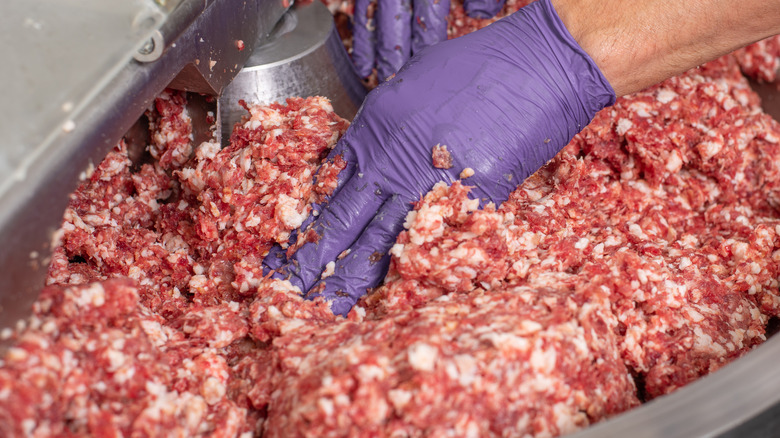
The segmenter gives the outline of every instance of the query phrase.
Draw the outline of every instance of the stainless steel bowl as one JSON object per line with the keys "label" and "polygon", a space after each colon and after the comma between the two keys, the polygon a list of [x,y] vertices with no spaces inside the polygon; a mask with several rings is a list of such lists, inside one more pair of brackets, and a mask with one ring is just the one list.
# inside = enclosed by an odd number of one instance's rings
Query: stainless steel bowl
{"label": "stainless steel bowl", "polygon": [[[571,436],[575,438],[630,437],[759,436],[780,436],[780,337],[775,336],[739,360],[669,395],[658,398],[638,408],[598,424]],[[257,102],[281,101],[290,96],[324,95],[331,99],[337,114],[352,119],[366,92],[360,80],[354,72],[336,32],[329,12],[319,1],[309,5],[295,8],[275,31],[273,41],[255,50],[246,66],[223,92],[220,114],[226,134],[245,112],[238,104],[239,99]],[[31,251],[47,251],[32,244],[49,238],[45,234],[52,221],[42,224],[30,219],[35,213],[17,216],[28,224],[23,232],[5,222],[0,232],[7,255],[0,260],[5,267],[0,272],[0,276],[6,285],[0,294],[0,327],[10,325],[18,318],[29,314],[29,305],[37,294],[30,284],[38,284],[45,269],[44,263],[31,263],[27,258]],[[74,175],[86,166],[85,156],[93,157],[111,147],[111,143],[86,153],[65,155],[58,162],[57,169],[70,169]],[[19,202],[28,210],[38,213],[40,203],[35,198],[36,192],[27,189],[25,200]],[[72,189],[72,174],[67,178],[57,174],[58,178],[45,180],[46,184],[59,184],[63,193]],[[62,212],[65,199],[61,199],[49,208]],[[144,109],[139,105],[135,117]],[[43,197],[46,202],[52,197],[48,195]],[[136,73],[128,77],[140,78]]]}

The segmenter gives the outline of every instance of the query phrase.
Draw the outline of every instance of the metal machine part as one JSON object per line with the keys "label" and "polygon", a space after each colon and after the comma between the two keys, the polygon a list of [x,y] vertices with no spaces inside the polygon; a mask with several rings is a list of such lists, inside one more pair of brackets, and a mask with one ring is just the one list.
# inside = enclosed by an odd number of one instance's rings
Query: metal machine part
{"label": "metal machine part", "polygon": [[[247,63],[251,46],[260,42],[285,9],[281,2],[246,3],[238,0],[182,1],[162,27],[150,26],[145,36],[151,39],[133,61],[122,68],[80,112],[74,110],[67,113],[73,124],[53,137],[52,143],[17,173],[19,177],[11,180],[8,192],[0,191],[0,274],[4,286],[0,294],[0,326],[8,326],[29,314],[30,305],[36,298],[45,274],[51,234],[58,226],[70,192],[75,188],[77,178],[90,162],[97,163],[144,111],[159,92],[168,85],[214,95],[222,89],[221,110],[225,132],[245,113],[237,104],[239,99],[258,102],[276,101],[290,96],[325,95],[332,98],[337,113],[350,119],[354,114],[365,92],[351,68],[325,8],[317,2],[309,6],[296,8],[275,31],[272,42],[256,50]],[[771,436],[776,434],[780,409],[780,375],[776,370],[780,357],[780,338],[776,336],[741,359],[675,392],[571,436],[575,438],[615,437]],[[225,86],[245,62],[247,66],[230,86]],[[764,99],[780,95],[777,90],[769,90]],[[245,51],[238,50],[238,40],[247,45]]]}
{"label": "metal machine part", "polygon": [[[90,90],[78,109],[70,111],[68,122],[46,139],[45,143],[20,149],[24,154],[24,160],[12,162],[14,169],[3,176],[3,189],[0,194],[0,277],[3,281],[0,297],[0,328],[13,325],[16,321],[29,315],[31,306],[43,285],[54,233],[59,227],[69,194],[75,189],[80,174],[92,163],[98,163],[144,112],[159,93],[168,86],[204,93],[217,94],[240,70],[251,53],[253,44],[269,33],[288,7],[284,0],[181,0],[160,26],[150,26],[143,38],[156,35],[155,48],[162,42],[164,49],[152,49],[148,54],[159,52],[146,62],[128,59],[134,54],[129,52],[125,62]],[[113,18],[110,5],[88,16],[97,21],[104,14]],[[73,14],[86,14],[91,11],[76,9],[66,11]],[[35,88],[22,88],[32,96],[41,91]],[[57,81],[56,63],[48,67],[55,73],[50,80]],[[131,46],[134,51],[145,46],[142,41]],[[3,143],[6,150],[16,150],[15,145]],[[90,39],[100,38],[102,34],[88,34]],[[65,6],[77,2],[87,0],[67,0]],[[20,62],[16,67],[22,70],[29,67]],[[130,24],[136,16],[130,15],[127,19]]]}
{"label": "metal machine part", "polygon": [[7,63],[0,76],[5,87],[0,112],[0,194],[5,193],[14,179],[23,178],[27,162],[44,152],[60,131],[70,129],[74,118],[105,85],[132,57],[145,40],[160,28],[168,11],[160,7],[151,0],[66,0],[54,2],[43,0],[10,0],[4,4],[3,15],[0,19],[0,35],[4,44],[0,45],[0,58]]}
{"label": "metal machine part", "polygon": [[324,96],[330,98],[336,114],[348,119],[353,118],[366,94],[366,89],[356,73],[340,39],[330,12],[321,2],[315,1],[306,5],[295,5],[284,15],[267,42],[257,48],[237,76],[224,90],[219,103],[224,145],[228,140],[232,127],[247,113],[238,103],[240,99],[255,103],[283,102],[288,97]]}
{"label": "metal machine part", "polygon": [[[773,419],[777,425],[777,419],[767,413],[777,413],[780,408],[780,374],[777,370],[777,365],[780,360],[780,337],[775,336],[748,354],[721,369],[690,384],[671,394],[656,399],[638,408],[591,427],[570,437],[575,438],[596,438],[611,437],[656,438],[722,436],[722,435],[760,437],[777,436],[777,429],[767,434],[748,433],[754,431],[770,432],[764,426],[766,420]],[[734,435],[740,429],[744,434]]]}

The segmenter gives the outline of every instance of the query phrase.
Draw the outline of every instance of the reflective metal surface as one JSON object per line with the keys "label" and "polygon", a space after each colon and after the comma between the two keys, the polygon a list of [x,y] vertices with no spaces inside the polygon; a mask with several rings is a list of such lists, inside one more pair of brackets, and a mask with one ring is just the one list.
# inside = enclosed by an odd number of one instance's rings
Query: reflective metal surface
{"label": "reflective metal surface", "polygon": [[775,336],[748,354],[714,373],[704,377],[669,395],[658,398],[638,408],[591,427],[579,433],[571,435],[572,438],[597,438],[607,437],[654,438],[717,436],[728,433],[739,426],[749,437],[778,436],[780,429],[769,435],[748,434],[749,430],[758,431],[763,424],[749,424],[752,419],[771,409],[777,410],[777,405],[780,399],[780,338]]}
{"label": "reflective metal surface", "polygon": [[[92,93],[84,106],[34,157],[15,169],[12,178],[6,173],[8,188],[0,194],[0,305],[0,328],[9,326],[30,314],[31,306],[43,285],[53,233],[60,225],[69,194],[75,189],[80,174],[92,163],[98,163],[136,121],[160,92],[170,84],[183,89],[216,94],[237,74],[251,53],[253,44],[269,33],[287,8],[282,0],[182,0],[159,28],[166,46],[158,59],[152,62],[129,61]],[[245,50],[239,50],[238,40],[244,42]],[[48,67],[55,70],[58,65],[52,64]],[[36,89],[26,89],[30,93],[36,93]]]}
{"label": "reflective metal surface", "polygon": [[329,97],[336,113],[348,119],[353,118],[367,92],[354,70],[336,30],[332,16],[326,7],[318,0],[310,4],[291,8],[277,27],[268,42],[257,48],[248,61],[245,67],[225,89],[220,100],[220,111],[224,145],[228,138],[233,126],[246,112],[238,103],[239,99],[257,103],[283,102],[286,98],[296,96],[306,97],[319,95]]}
{"label": "reflective metal surface", "polygon": [[[225,133],[245,112],[237,103],[239,99],[257,102],[278,101],[290,96],[324,95],[332,98],[335,111],[345,118],[353,118],[365,93],[360,80],[354,73],[326,8],[316,1],[310,5],[296,8],[276,31],[273,41],[257,50],[231,84],[225,86],[247,60],[252,44],[260,42],[285,9],[281,2],[246,2],[242,0],[183,1],[159,31],[165,47],[154,60],[130,63],[113,78],[108,85],[73,121],[72,129],[59,133],[52,147],[30,164],[13,184],[13,189],[0,197],[0,311],[0,327],[5,327],[26,316],[42,285],[52,233],[58,227],[70,193],[75,188],[78,175],[91,163],[97,163],[138,118],[161,90],[172,82],[177,87],[214,94],[222,90],[221,111]],[[620,437],[779,436],[780,390],[780,337],[775,336],[749,354],[718,371],[675,392],[570,436],[574,438]],[[775,88],[760,91],[766,102],[768,111],[777,118],[780,111],[771,109],[780,94]],[[235,43],[241,39],[247,48],[240,52]]]}

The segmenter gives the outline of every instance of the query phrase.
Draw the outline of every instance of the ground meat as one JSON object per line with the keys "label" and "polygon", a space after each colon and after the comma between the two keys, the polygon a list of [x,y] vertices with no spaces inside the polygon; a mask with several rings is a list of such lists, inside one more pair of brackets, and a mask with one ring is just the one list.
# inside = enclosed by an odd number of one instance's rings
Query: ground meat
{"label": "ground meat", "polygon": [[150,112],[149,117],[151,135],[151,143],[148,149],[149,153],[155,158],[161,167],[167,170],[179,168],[188,160],[192,151],[192,130],[192,121],[186,111],[186,99],[183,94],[165,90],[155,101],[155,111]]}
{"label": "ground meat", "polygon": [[266,436],[511,436],[553,436],[570,432],[638,404],[633,381],[619,357],[613,333],[618,323],[610,309],[607,293],[598,287],[589,291],[570,290],[563,281],[556,290],[539,287],[515,287],[443,297],[409,312],[396,312],[382,319],[367,321],[344,321],[321,328],[309,326],[275,341],[280,347],[277,385],[286,389],[274,393],[270,402]]}
{"label": "ground meat", "polygon": [[245,426],[246,411],[221,396],[227,377],[226,367],[212,351],[191,348],[180,334],[165,327],[164,320],[139,303],[138,290],[130,279],[114,279],[99,283],[69,287],[51,286],[45,289],[35,306],[35,315],[14,346],[5,354],[0,371],[0,429],[3,436],[128,436],[132,434],[149,436],[192,435],[218,431],[226,436],[236,436]]}
{"label": "ground meat", "polygon": [[757,80],[765,82],[775,82],[780,68],[780,34],[758,42],[736,51],[735,55],[743,71],[749,76]]}
{"label": "ground meat", "polygon": [[233,133],[231,146],[223,149],[211,142],[192,147],[185,94],[167,91],[158,98],[150,115],[152,160],[135,169],[123,141],[106,157],[72,196],[50,268],[47,288],[36,306],[31,325],[18,333],[17,345],[6,355],[0,381],[0,395],[0,428],[5,436],[75,433],[79,435],[201,435],[234,436],[259,430],[269,389],[243,358],[251,358],[258,364],[271,361],[267,341],[295,327],[295,320],[332,321],[336,318],[325,301],[304,301],[291,284],[263,278],[261,261],[273,243],[284,242],[309,213],[311,203],[330,194],[345,163],[338,158],[314,177],[318,165],[349,124],[334,114],[329,102],[322,98],[290,99],[286,105],[246,106],[248,114]]}
{"label": "ground meat", "polygon": [[446,145],[437,145],[432,148],[432,165],[437,168],[444,169],[449,169],[453,167],[453,159],[451,153],[447,149]]}
{"label": "ground meat", "polygon": [[667,393],[735,359],[763,340],[767,319],[778,314],[779,243],[775,188],[780,175],[780,125],[759,111],[757,98],[749,89],[732,58],[724,58],[626,98],[605,110],[558,156],[528,180],[497,211],[492,205],[480,211],[463,186],[436,186],[407,218],[405,230],[391,251],[391,267],[385,285],[359,303],[369,320],[415,309],[447,294],[466,294],[513,285],[555,287],[565,272],[578,287],[597,284],[610,293],[611,308],[619,323],[619,347],[623,361],[643,383],[640,389],[646,399]]}
{"label": "ground meat", "polygon": [[[780,125],[760,111],[757,98],[740,74],[736,57],[728,56],[621,100],[603,111],[558,156],[522,184],[503,205],[480,208],[463,183],[439,184],[418,203],[392,249],[390,270],[383,285],[364,297],[346,318],[334,316],[321,297],[308,302],[291,283],[263,276],[262,261],[273,243],[286,245],[290,234],[333,189],[346,162],[337,157],[315,170],[348,126],[323,98],[289,99],[286,105],[245,105],[248,114],[234,130],[229,148],[210,143],[194,145],[183,93],[165,92],[148,115],[153,131],[149,162],[132,163],[123,142],[94,170],[72,196],[49,270],[49,280],[29,319],[14,332],[15,343],[0,360],[0,434],[4,436],[94,435],[227,436],[446,434],[553,436],[573,431],[672,391],[733,361],[764,340],[767,320],[780,315]],[[450,36],[488,22],[463,18],[461,4],[454,2]]]}

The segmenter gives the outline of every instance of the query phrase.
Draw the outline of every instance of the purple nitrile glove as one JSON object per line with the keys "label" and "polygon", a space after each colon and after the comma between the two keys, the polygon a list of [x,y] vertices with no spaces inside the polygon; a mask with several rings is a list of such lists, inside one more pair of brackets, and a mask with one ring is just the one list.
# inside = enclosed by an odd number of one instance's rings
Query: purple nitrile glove
{"label": "purple nitrile glove", "polygon": [[368,77],[375,66],[380,81],[392,76],[411,56],[426,47],[447,39],[447,18],[450,7],[450,0],[356,0],[354,14],[352,59],[358,73],[363,78]]}
{"label": "purple nitrile glove", "polygon": [[412,26],[412,43],[411,41],[412,54],[419,53],[422,49],[447,39],[447,20],[450,10],[450,0],[413,0],[413,10],[414,14]]}
{"label": "purple nitrile glove", "polygon": [[375,65],[376,56],[375,51],[376,46],[375,33],[376,26],[375,21],[376,0],[356,0],[354,8],[352,34],[353,32],[352,60],[358,74],[362,78],[368,77],[371,73]]}
{"label": "purple nitrile glove", "polygon": [[494,17],[501,11],[505,3],[505,0],[463,0],[464,8],[465,12],[471,17],[485,19]]}
{"label": "purple nitrile glove", "polygon": [[[474,187],[470,195],[486,202],[502,203],[523,180],[549,160],[604,107],[614,102],[614,91],[589,56],[577,44],[560,21],[549,0],[541,0],[475,33],[430,47],[410,60],[394,78],[380,85],[369,94],[348,131],[328,157],[340,155],[347,161],[335,192],[325,204],[314,207],[318,214],[309,225],[320,236],[318,241],[305,243],[286,261],[281,248],[275,247],[266,259],[266,267],[277,270],[276,278],[288,278],[310,297],[321,295],[331,302],[333,313],[346,314],[362,294],[381,283],[389,262],[388,250],[392,245],[413,202],[420,199],[436,182],[457,180],[464,167],[476,172],[463,183]],[[432,164],[432,147],[445,144],[453,157],[452,169],[436,169]],[[319,279],[326,263],[336,260],[333,275]],[[336,258],[348,249],[346,257]]]}

